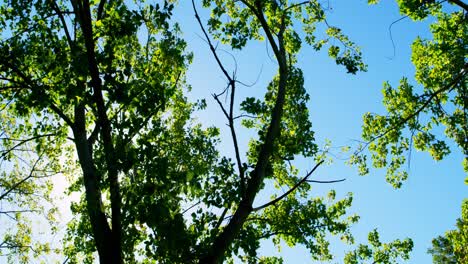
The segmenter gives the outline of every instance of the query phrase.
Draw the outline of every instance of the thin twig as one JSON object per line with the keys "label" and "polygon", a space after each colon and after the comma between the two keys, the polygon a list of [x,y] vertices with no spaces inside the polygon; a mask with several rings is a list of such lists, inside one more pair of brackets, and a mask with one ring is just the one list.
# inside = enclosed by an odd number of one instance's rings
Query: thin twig
{"label": "thin twig", "polygon": [[26,139],[22,140],[18,140],[9,138],[0,138],[0,139],[4,140],[17,141],[21,141],[15,145],[11,148],[7,150],[4,151],[0,156],[0,158],[3,158],[11,152],[18,149],[16,148],[30,141],[31,141],[44,137],[50,137],[57,136],[57,134],[43,134],[45,135],[40,135],[36,136]]}
{"label": "thin twig", "polygon": [[289,190],[285,193],[277,198],[261,206],[252,209],[255,211],[261,210],[267,207],[275,204],[280,201],[296,189],[303,183],[307,181],[308,177],[310,177],[315,170],[325,161],[323,160],[321,160],[321,161],[317,163],[313,169],[308,173],[307,172],[306,176],[297,183]]}
{"label": "thin twig", "polygon": [[198,201],[198,202],[192,205],[183,211],[182,214],[183,215],[190,210],[201,203],[201,201]]}
{"label": "thin twig", "polygon": [[212,43],[207,32],[204,27],[196,8],[194,0],[192,0],[192,4],[196,19],[204,35],[212,53],[219,67],[227,79],[228,81],[228,87],[222,92],[225,93],[230,86],[231,88],[229,111],[229,114],[226,110],[218,98],[219,95],[213,95],[215,99],[218,103],[229,122],[230,131],[233,142],[236,159],[237,164],[239,173],[240,181],[240,192],[243,197],[245,190],[245,180],[244,169],[242,166],[242,161],[240,157],[240,154],[238,142],[234,124],[234,109],[235,93],[236,85],[235,75],[237,68],[237,63],[234,57],[229,53],[234,59],[236,65],[236,69],[233,74],[233,77],[231,77],[222,63],[216,51],[216,49]]}
{"label": "thin twig", "polygon": [[342,182],[346,180],[344,177],[343,179],[335,180],[326,181],[316,180],[306,180],[306,182],[315,183],[324,183],[322,184],[335,183]]}
{"label": "thin twig", "polygon": [[38,163],[42,158],[42,154],[41,154],[36,161],[33,166],[31,170],[29,175],[13,185],[11,188],[1,195],[0,196],[0,200],[1,200],[14,190],[20,185],[22,184],[29,179],[33,177],[33,173]]}

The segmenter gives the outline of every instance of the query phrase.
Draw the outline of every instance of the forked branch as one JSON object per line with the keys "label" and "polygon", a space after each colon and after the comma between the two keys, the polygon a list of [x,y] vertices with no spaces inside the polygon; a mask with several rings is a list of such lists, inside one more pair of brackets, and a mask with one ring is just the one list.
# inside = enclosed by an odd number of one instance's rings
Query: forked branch
{"label": "forked branch", "polygon": [[240,191],[242,196],[244,196],[245,190],[245,180],[244,169],[242,165],[237,137],[234,125],[234,105],[235,97],[236,83],[235,76],[230,76],[220,59],[216,51],[215,47],[212,43],[210,38],[202,23],[197,11],[196,6],[194,0],[192,0],[192,4],[196,19],[204,35],[212,53],[219,67],[227,79],[228,81],[228,88],[231,87],[231,92],[229,110],[229,114],[226,110],[222,104],[219,100],[217,95],[213,95],[213,96],[220,106],[224,114],[228,120],[236,158],[240,179]]}

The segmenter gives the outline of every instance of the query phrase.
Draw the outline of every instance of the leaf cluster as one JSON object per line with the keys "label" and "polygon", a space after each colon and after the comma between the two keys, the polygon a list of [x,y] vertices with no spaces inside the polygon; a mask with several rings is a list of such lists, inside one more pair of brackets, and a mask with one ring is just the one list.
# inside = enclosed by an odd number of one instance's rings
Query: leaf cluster
{"label": "leaf cluster", "polygon": [[[362,175],[368,172],[366,155],[361,152],[366,146],[370,150],[373,166],[379,168],[387,167],[387,181],[395,187],[399,188],[408,175],[404,165],[409,163],[409,158],[412,149],[428,152],[436,161],[443,159],[451,152],[449,141],[454,142],[466,157],[468,153],[468,143],[467,83],[466,44],[468,40],[468,24],[463,11],[448,13],[443,11],[441,5],[432,1],[403,1],[399,1],[400,9],[414,19],[418,19],[431,15],[436,18],[436,22],[431,25],[432,39],[425,39],[417,38],[412,45],[412,61],[416,68],[415,79],[419,85],[414,85],[406,78],[402,78],[398,86],[394,87],[386,81],[383,87],[383,103],[387,110],[387,115],[368,113],[364,115],[364,120],[362,137],[365,141],[361,148],[352,158],[350,162],[359,165]],[[468,158],[463,161],[465,171]],[[444,130],[444,135],[440,135],[439,130]]]}

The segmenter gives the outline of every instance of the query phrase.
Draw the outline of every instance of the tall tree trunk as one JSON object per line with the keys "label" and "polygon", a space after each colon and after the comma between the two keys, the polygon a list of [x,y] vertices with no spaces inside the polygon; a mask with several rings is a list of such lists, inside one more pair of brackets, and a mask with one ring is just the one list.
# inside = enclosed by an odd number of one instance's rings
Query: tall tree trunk
{"label": "tall tree trunk", "polygon": [[[100,127],[101,137],[103,142],[104,152],[110,188],[111,215],[112,213],[111,222],[110,244],[113,253],[112,260],[112,264],[119,264],[123,263],[122,241],[121,212],[121,197],[118,179],[118,170],[116,166],[117,162],[115,155],[115,149],[112,140],[112,134],[110,122],[107,115],[107,111],[102,92],[102,86],[95,50],[95,42],[93,37],[92,18],[89,0],[78,1],[72,0],[73,7],[79,19],[80,24],[84,39],[86,51],[86,57],[88,64],[88,68],[91,79],[91,85],[93,89],[93,97],[97,110],[97,121],[96,125]],[[99,7],[101,14],[104,3],[102,1]]]}
{"label": "tall tree trunk", "polygon": [[118,263],[114,256],[118,255],[114,252],[112,240],[112,232],[109,226],[102,204],[102,194],[99,185],[99,175],[97,175],[91,152],[91,147],[88,143],[85,124],[85,111],[83,106],[77,106],[75,109],[75,122],[73,130],[78,157],[83,173],[83,179],[85,188],[87,211],[89,216],[95,243],[99,256],[100,263]]}

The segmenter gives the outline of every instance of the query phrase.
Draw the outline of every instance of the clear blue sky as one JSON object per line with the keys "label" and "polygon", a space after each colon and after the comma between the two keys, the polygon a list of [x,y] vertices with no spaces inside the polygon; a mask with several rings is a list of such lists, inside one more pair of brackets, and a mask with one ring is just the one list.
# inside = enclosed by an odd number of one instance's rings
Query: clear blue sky
{"label": "clear blue sky", "polygon": [[[325,139],[330,139],[335,147],[350,144],[351,140],[360,138],[362,115],[367,111],[385,114],[381,101],[382,82],[387,81],[395,85],[403,75],[413,81],[414,68],[410,60],[410,46],[416,36],[429,37],[428,21],[418,23],[405,19],[394,25],[392,30],[395,47],[395,54],[389,34],[389,25],[400,17],[395,1],[384,1],[376,6],[368,6],[366,0],[329,1],[332,11],[327,14],[329,23],[342,28],[345,33],[362,48],[365,61],[368,65],[368,72],[355,75],[346,74],[344,69],[327,57],[326,51],[318,53],[308,46],[304,46],[298,63],[304,72],[307,90],[311,96],[309,108],[318,143],[323,146]],[[411,237],[415,244],[409,263],[431,263],[431,256],[426,253],[431,244],[431,239],[454,227],[456,218],[460,216],[461,201],[468,196],[468,187],[463,182],[465,175],[461,167],[462,155],[454,146],[452,155],[440,162],[434,162],[428,153],[412,152],[409,179],[400,190],[395,190],[385,182],[383,170],[372,170],[369,176],[358,176],[356,170],[337,160],[332,165],[320,167],[316,175],[316,179],[332,179],[347,178],[343,183],[313,186],[312,195],[322,195],[331,189],[335,189],[339,198],[350,192],[354,192],[354,202],[351,211],[360,214],[361,220],[353,229],[357,242],[366,242],[367,233],[377,227],[384,242],[399,238]],[[214,125],[224,128],[221,152],[228,156],[232,154],[231,142],[221,112],[209,94],[221,91],[225,86],[225,81],[214,61],[196,23],[190,1],[180,1],[180,6],[176,10],[176,21],[180,21],[185,38],[195,55],[195,59],[189,70],[188,80],[193,88],[191,95],[193,100],[206,97],[210,107],[197,115],[199,119],[205,125]],[[262,96],[266,85],[275,71],[275,61],[269,57],[265,43],[253,43],[241,52],[233,52],[223,47],[236,58],[238,79],[248,83],[258,81],[254,86],[239,88],[239,96]],[[288,249],[285,245],[280,253],[287,263],[311,263],[310,256],[304,248]],[[346,247],[339,240],[332,240],[332,251],[337,257],[334,262],[341,263]],[[241,129],[240,139],[241,149],[245,152],[248,139],[255,134]],[[235,67],[231,55],[221,51],[222,58],[232,71]],[[278,255],[269,243],[262,243],[263,255]],[[313,161],[301,160],[297,164],[304,172],[314,166]],[[208,18],[209,14],[198,7],[204,21]]]}

